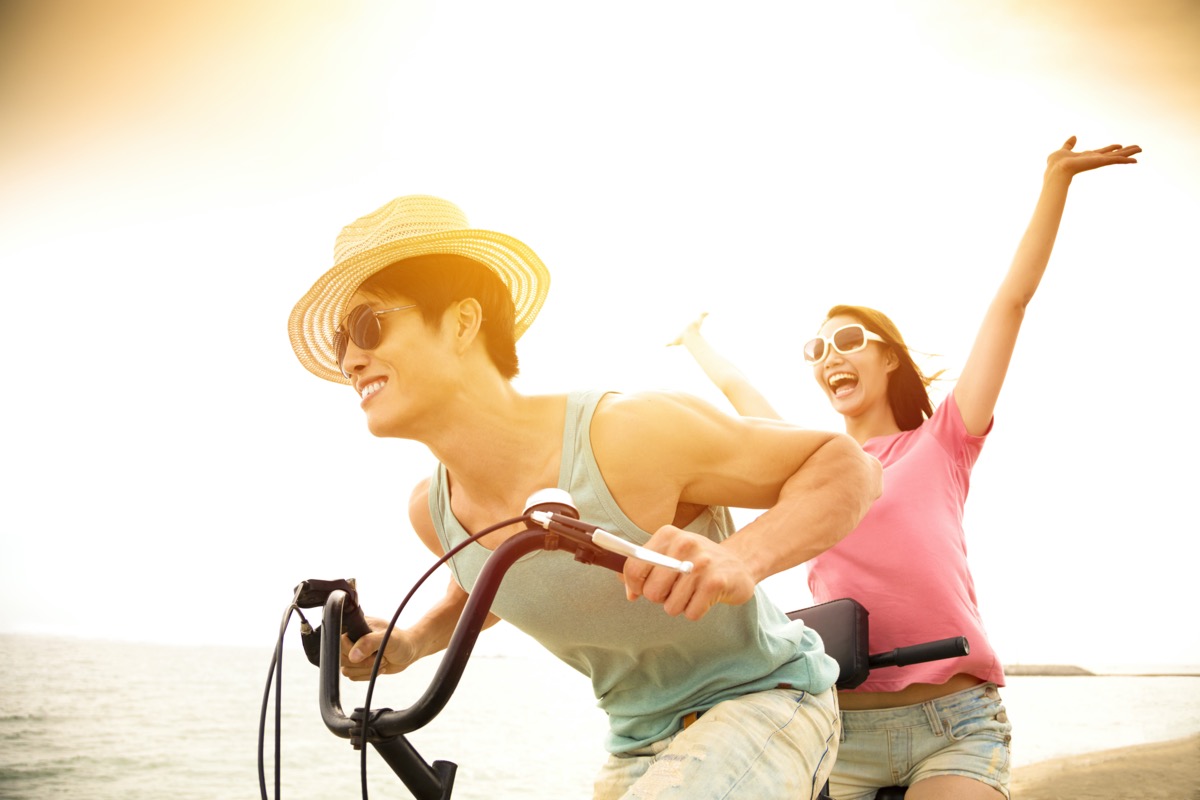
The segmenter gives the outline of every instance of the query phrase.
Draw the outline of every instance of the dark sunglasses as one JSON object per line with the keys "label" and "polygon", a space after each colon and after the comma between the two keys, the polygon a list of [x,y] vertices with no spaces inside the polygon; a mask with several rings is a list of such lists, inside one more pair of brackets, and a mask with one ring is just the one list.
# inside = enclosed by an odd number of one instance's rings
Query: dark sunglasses
{"label": "dark sunglasses", "polygon": [[864,349],[869,341],[884,343],[884,339],[878,335],[865,329],[864,325],[853,323],[842,327],[834,331],[831,337],[827,338],[818,336],[805,344],[803,350],[804,360],[814,365],[821,363],[827,356],[831,348],[842,354],[852,353]]}
{"label": "dark sunglasses", "polygon": [[378,317],[384,314],[418,307],[414,304],[375,311],[365,304],[360,304],[351,309],[334,333],[333,344],[338,366],[344,377],[349,377],[342,365],[350,342],[364,350],[371,350],[379,345],[382,337],[382,329]]}

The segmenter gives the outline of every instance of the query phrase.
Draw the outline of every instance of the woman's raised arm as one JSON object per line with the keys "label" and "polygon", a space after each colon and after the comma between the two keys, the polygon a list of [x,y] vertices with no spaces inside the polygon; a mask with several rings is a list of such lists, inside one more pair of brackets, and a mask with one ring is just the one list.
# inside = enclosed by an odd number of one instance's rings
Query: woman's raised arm
{"label": "woman's raised arm", "polygon": [[780,415],[732,362],[716,351],[700,332],[701,325],[706,316],[707,311],[686,326],[680,335],[667,346],[684,346],[709,378],[726,397],[740,415],[782,420]]}
{"label": "woman's raised arm", "polygon": [[1018,247],[1009,270],[986,313],[968,358],[953,392],[968,431],[978,436],[988,428],[1008,368],[1025,311],[1041,280],[1052,252],[1072,178],[1078,173],[1113,164],[1137,163],[1133,156],[1142,151],[1139,146],[1110,145],[1096,150],[1075,152],[1076,137],[1072,136],[1063,146],[1048,157],[1041,192],[1028,227]]}

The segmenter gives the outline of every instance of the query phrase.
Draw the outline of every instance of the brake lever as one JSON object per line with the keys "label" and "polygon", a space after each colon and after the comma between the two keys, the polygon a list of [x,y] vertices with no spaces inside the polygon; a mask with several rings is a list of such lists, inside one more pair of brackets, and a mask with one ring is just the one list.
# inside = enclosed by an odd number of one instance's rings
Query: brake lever
{"label": "brake lever", "polygon": [[693,572],[694,566],[693,562],[676,559],[635,544],[617,536],[601,528],[564,515],[553,512],[535,510],[527,514],[530,520],[546,530],[569,536],[585,535],[591,543],[600,548],[623,556],[636,558],[652,564],[687,574]]}

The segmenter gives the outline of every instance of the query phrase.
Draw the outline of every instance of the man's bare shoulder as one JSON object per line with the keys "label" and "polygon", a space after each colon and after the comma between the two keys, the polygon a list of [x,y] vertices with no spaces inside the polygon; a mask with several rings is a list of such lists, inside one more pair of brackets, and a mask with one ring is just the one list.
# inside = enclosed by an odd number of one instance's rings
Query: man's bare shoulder
{"label": "man's bare shoulder", "polygon": [[431,477],[425,477],[416,484],[410,494],[409,503],[410,518],[416,512],[428,517],[428,499],[431,487]]}
{"label": "man's bare shoulder", "polygon": [[624,478],[634,481],[651,479],[679,484],[687,478],[683,473],[718,452],[730,450],[735,446],[745,422],[721,411],[704,400],[683,392],[645,391],[636,393],[607,395],[596,410],[590,433],[593,450],[610,486]]}
{"label": "man's bare shoulder", "polygon": [[683,392],[661,391],[644,391],[635,393],[606,395],[597,408],[595,422],[601,431],[614,431],[625,435],[631,432],[646,431],[647,435],[671,437],[676,434],[688,435],[696,430],[723,431],[740,436],[750,431],[783,431],[823,440],[830,436],[831,432],[810,430],[778,419],[747,417],[729,413],[694,395]]}
{"label": "man's bare shoulder", "polygon": [[653,424],[669,418],[681,415],[707,415],[720,412],[714,407],[697,397],[683,392],[657,391],[643,391],[631,393],[612,393],[605,395],[596,410],[595,419],[603,423],[632,424]]}
{"label": "man's bare shoulder", "polygon": [[429,506],[429,496],[431,488],[431,479],[427,477],[418,482],[410,494],[408,509],[410,522],[414,531],[425,545],[436,554],[441,554],[442,550],[434,525]]}

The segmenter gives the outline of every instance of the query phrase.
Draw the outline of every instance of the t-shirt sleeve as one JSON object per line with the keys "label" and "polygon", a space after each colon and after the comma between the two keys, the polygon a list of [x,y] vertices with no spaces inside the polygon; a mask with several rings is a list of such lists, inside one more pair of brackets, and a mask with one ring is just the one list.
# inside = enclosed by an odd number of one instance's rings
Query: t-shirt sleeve
{"label": "t-shirt sleeve", "polygon": [[957,466],[969,469],[973,467],[994,424],[994,416],[983,434],[978,436],[973,435],[968,432],[952,391],[938,407],[931,418],[924,423],[933,437],[951,457]]}

